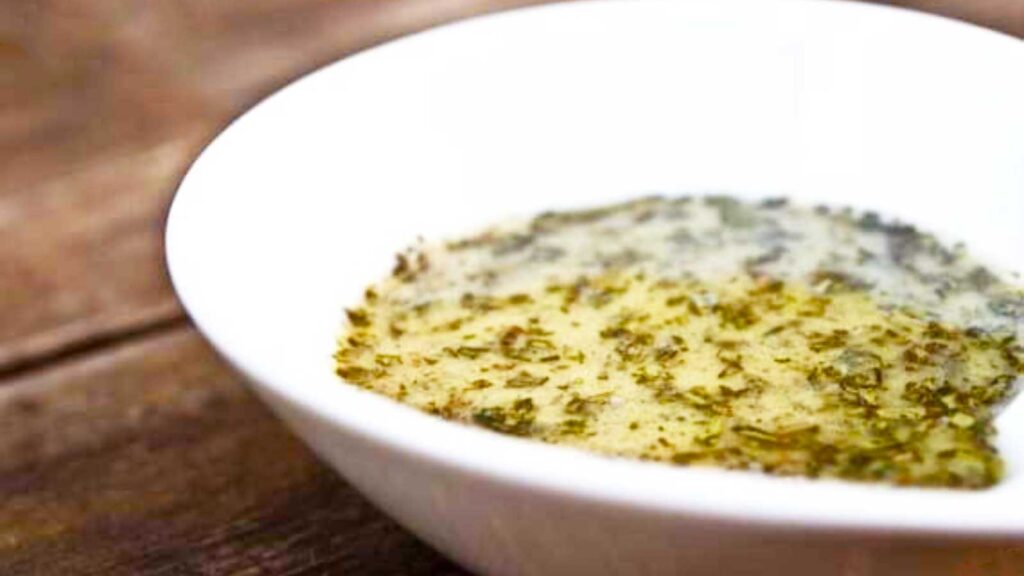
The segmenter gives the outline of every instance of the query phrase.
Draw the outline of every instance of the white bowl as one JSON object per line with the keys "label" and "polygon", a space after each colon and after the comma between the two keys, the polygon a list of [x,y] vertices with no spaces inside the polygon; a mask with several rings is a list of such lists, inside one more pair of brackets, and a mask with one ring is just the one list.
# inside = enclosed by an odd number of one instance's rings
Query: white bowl
{"label": "white bowl", "polygon": [[332,354],[345,307],[358,302],[363,287],[388,272],[394,253],[420,236],[447,237],[512,214],[599,203],[640,193],[721,191],[756,196],[774,194],[880,210],[961,240],[997,264],[1024,270],[1024,45],[1009,37],[933,16],[857,3],[793,0],[603,1],[556,5],[483,17],[407,37],[325,67],[273,95],[234,123],[203,152],[181,184],[167,224],[167,257],[177,291],[196,324],[222,354],[251,379],[254,389],[319,455],[378,506],[438,549],[471,569],[490,574],[719,573],[788,571],[798,573],[955,568],[965,553],[976,559],[992,540],[1024,542],[1024,415],[1020,403],[1000,417],[1000,447],[1011,468],[1004,483],[982,492],[911,489],[668,466],[601,457],[449,423],[342,383],[333,373]]}

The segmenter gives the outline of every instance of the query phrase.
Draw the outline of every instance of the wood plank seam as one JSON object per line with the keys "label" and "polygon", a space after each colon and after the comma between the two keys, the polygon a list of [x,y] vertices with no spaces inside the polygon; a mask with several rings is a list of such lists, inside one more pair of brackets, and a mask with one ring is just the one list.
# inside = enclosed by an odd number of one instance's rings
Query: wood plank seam
{"label": "wood plank seam", "polygon": [[104,331],[95,332],[83,338],[70,340],[36,355],[15,358],[4,364],[0,364],[0,387],[34,371],[51,369],[58,365],[73,361],[94,354],[101,354],[115,346],[176,329],[188,325],[188,320],[180,311],[175,315],[150,318],[135,324],[114,327]]}

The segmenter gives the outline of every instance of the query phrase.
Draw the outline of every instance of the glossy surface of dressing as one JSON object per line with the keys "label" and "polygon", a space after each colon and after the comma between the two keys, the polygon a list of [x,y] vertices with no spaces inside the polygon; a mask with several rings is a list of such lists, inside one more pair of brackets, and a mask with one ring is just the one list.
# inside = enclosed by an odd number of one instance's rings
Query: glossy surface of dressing
{"label": "glossy surface of dressing", "polygon": [[1021,370],[1018,330],[1021,294],[967,256],[962,247],[950,250],[909,226],[883,223],[876,215],[791,207],[782,199],[747,205],[725,196],[699,199],[649,199],[587,211],[541,215],[527,222],[499,226],[474,237],[401,254],[392,277],[367,291],[365,307],[349,311],[351,325],[338,353],[338,373],[347,380],[441,416],[516,435],[618,455],[683,464],[705,464],[769,472],[929,485],[983,487],[998,481],[1003,467],[990,443],[992,409],[1010,393]]}

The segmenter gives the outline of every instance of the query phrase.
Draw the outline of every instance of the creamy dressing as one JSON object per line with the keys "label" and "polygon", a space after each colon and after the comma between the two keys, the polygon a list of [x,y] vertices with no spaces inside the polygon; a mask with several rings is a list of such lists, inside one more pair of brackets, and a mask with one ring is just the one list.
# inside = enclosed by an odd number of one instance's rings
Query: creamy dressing
{"label": "creamy dressing", "polygon": [[414,248],[400,255],[393,276],[368,289],[364,305],[349,312],[351,323],[339,343],[338,373],[346,380],[441,416],[502,432],[614,455],[692,465],[711,465],[792,474],[927,485],[981,487],[997,482],[1003,468],[991,443],[993,411],[1013,390],[1021,373],[1024,294],[973,260],[962,247],[950,249],[908,226],[883,222],[876,215],[792,206],[778,199],[750,205],[724,196],[698,199],[647,199],[586,211],[544,214],[532,219],[501,224],[471,238]]}

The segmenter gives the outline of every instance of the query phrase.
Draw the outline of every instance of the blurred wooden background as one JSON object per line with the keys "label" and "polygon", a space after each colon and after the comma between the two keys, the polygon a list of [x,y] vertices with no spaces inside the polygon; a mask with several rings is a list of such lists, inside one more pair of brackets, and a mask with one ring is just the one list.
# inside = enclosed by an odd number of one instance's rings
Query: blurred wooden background
{"label": "blurred wooden background", "polygon": [[[358,49],[442,22],[540,0],[97,0],[0,0],[0,574],[184,574],[459,573],[458,569],[392,524],[319,464],[256,403],[188,325],[170,289],[163,267],[161,236],[164,213],[178,179],[199,150],[228,121],[264,95],[302,73]],[[1024,0],[899,0],[891,3],[932,10],[1024,37]],[[961,574],[1024,574],[1024,550],[1002,549],[954,569]]]}

